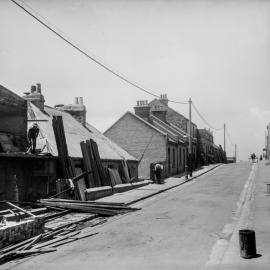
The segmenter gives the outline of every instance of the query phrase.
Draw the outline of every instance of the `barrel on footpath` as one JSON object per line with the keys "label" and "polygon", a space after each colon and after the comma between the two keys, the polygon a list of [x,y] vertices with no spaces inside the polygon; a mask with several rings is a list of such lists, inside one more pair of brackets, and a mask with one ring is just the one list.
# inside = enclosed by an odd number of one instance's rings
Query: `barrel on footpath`
{"label": "barrel on footpath", "polygon": [[246,230],[239,230],[239,236],[240,252],[240,256],[243,258],[248,259],[256,257],[257,252],[256,251],[256,245],[255,232],[254,230],[250,230],[244,229]]}

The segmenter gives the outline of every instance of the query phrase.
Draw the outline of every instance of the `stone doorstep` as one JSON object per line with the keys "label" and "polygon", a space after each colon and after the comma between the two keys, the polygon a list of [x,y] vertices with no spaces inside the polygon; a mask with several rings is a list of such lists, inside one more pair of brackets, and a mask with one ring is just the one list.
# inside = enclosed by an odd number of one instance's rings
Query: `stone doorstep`
{"label": "stone doorstep", "polygon": [[131,183],[123,184],[116,185],[113,187],[113,191],[114,195],[116,193],[120,193],[134,189],[142,187],[152,183],[154,183],[150,180],[146,180],[141,182],[137,182],[130,184]]}
{"label": "stone doorstep", "polygon": [[90,188],[85,190],[85,194],[86,200],[90,201],[92,200],[96,200],[103,197],[109,196],[113,194],[113,190],[111,186],[104,186],[102,187]]}
{"label": "stone doorstep", "polygon": [[115,185],[113,188],[109,186],[98,187],[94,188],[90,188],[85,190],[85,195],[87,200],[95,200],[112,195],[116,193],[120,193],[145,186],[153,182],[150,180],[144,180],[146,181],[131,183],[133,184],[130,183]]}

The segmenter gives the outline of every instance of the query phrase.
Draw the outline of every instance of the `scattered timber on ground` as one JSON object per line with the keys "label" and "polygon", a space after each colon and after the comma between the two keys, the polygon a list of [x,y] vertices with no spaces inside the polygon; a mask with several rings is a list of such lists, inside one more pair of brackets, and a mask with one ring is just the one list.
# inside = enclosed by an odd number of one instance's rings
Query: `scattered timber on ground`
{"label": "scattered timber on ground", "polygon": [[86,227],[92,227],[103,223],[107,220],[103,218],[101,219],[96,215],[89,215],[86,217],[84,217],[78,220],[61,225],[51,230],[47,230],[47,231],[39,235],[26,240],[16,244],[0,249],[0,264],[3,264],[11,260],[26,257],[24,256],[36,255],[48,252],[52,252],[57,250],[56,247],[88,237],[96,235],[98,233],[93,233],[84,235],[80,235],[85,222],[90,220],[94,221],[86,225]]}
{"label": "scattered timber on ground", "polygon": [[38,249],[24,250],[19,250],[11,251],[11,252],[0,255],[0,264],[6,263],[8,261],[22,257],[23,257],[36,254],[46,253],[56,251],[56,248],[46,248],[42,249]]}
{"label": "scattered timber on ground", "polygon": [[71,212],[71,210],[63,210],[60,212],[48,215],[45,216],[45,220],[48,220],[46,221],[51,220],[57,218],[61,216],[63,216]]}
{"label": "scattered timber on ground", "polygon": [[134,208],[121,205],[108,204],[104,204],[100,203],[100,204],[88,202],[86,200],[83,204],[79,201],[76,202],[76,203],[68,201],[62,200],[58,201],[56,200],[42,199],[41,198],[40,203],[45,206],[51,206],[65,209],[69,209],[84,212],[97,214],[107,216],[112,216],[114,215],[126,213],[126,212],[139,210],[138,208]]}
{"label": "scattered timber on ground", "polygon": [[125,203],[118,202],[120,203],[114,202],[107,202],[91,201],[83,201],[75,200],[65,199],[57,198],[54,198],[50,199],[47,200],[51,201],[58,201],[74,203],[86,204],[90,204],[91,202],[91,204],[100,205],[110,205],[121,206],[125,206]]}
{"label": "scattered timber on ground", "polygon": [[35,217],[35,215],[30,212],[23,209],[13,204],[8,201],[1,201],[0,203],[2,203],[6,204],[11,207],[16,209],[32,217]]}

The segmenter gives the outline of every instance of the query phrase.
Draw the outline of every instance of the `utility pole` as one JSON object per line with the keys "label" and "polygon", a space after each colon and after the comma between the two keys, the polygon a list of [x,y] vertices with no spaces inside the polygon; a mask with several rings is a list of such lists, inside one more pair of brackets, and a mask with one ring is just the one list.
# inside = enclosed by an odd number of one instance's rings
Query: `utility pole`
{"label": "utility pole", "polygon": [[192,123],[191,125],[192,114],[191,110],[192,102],[191,98],[189,98],[189,150],[188,152],[190,156],[192,153]]}
{"label": "utility pole", "polygon": [[191,123],[192,113],[191,111],[192,101],[190,97],[188,102],[189,104],[189,116],[188,127],[189,141],[188,150],[187,161],[185,165],[185,178],[188,179],[188,175],[189,173],[192,178],[192,163],[191,165],[192,159],[191,161],[192,153],[192,127]]}
{"label": "utility pole", "polygon": [[226,154],[226,125],[224,122],[224,151]]}
{"label": "utility pole", "polygon": [[[192,164],[193,166],[192,161],[193,161],[192,156],[192,113],[191,108],[192,110],[191,106],[192,108],[192,101],[190,97],[189,100],[189,127],[188,125],[189,129],[189,139],[188,156],[188,164],[190,177],[192,177]],[[186,177],[188,177],[187,174]]]}

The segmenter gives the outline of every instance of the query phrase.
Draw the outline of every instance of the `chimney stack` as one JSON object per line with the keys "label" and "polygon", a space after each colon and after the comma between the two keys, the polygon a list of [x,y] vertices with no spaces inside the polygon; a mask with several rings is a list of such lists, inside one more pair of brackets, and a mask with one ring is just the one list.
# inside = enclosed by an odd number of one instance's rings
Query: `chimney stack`
{"label": "chimney stack", "polygon": [[167,94],[161,94],[159,100],[166,106],[168,106],[168,101]]}
{"label": "chimney stack", "polygon": [[31,85],[31,90],[30,91],[31,93],[35,93],[36,91],[36,86],[35,85]]}
{"label": "chimney stack", "polygon": [[56,108],[59,110],[64,111],[68,113],[84,126],[85,126],[86,122],[86,108],[83,104],[83,97],[75,97],[75,103],[73,104],[57,106]]}
{"label": "chimney stack", "polygon": [[38,83],[35,85],[31,85],[31,90],[29,94],[25,94],[23,97],[24,99],[29,101],[39,108],[42,111],[44,111],[44,105],[45,101],[44,97],[41,92],[41,85],[42,84]]}
{"label": "chimney stack", "polygon": [[41,84],[39,83],[36,84],[36,89],[37,93],[40,93],[41,95]]}
{"label": "chimney stack", "polygon": [[156,107],[155,105],[153,109],[152,107],[152,114],[156,117],[160,119],[162,121],[166,123],[167,121],[167,111],[165,107],[164,106],[160,106],[156,105]]}
{"label": "chimney stack", "polygon": [[134,108],[135,114],[142,118],[148,122],[150,122],[151,121],[150,116],[151,106],[149,105],[147,100],[139,100],[141,101],[137,101],[137,105]]}

